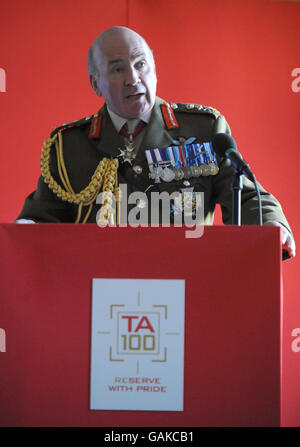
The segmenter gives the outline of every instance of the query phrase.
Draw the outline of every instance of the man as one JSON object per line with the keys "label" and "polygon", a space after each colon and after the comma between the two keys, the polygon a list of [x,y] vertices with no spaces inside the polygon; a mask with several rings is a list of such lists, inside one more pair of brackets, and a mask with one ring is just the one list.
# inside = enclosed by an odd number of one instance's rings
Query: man
{"label": "man", "polygon": [[[101,188],[115,192],[118,183],[127,185],[129,194],[134,191],[171,193],[188,189],[194,192],[204,192],[204,208],[205,224],[212,224],[215,204],[221,203],[224,224],[231,224],[232,193],[231,186],[233,170],[229,161],[219,157],[206,145],[202,155],[203,143],[209,144],[217,132],[231,133],[224,117],[213,108],[190,104],[169,104],[156,97],[157,76],[153,55],[145,40],[135,32],[125,27],[113,27],[99,35],[90,49],[88,59],[90,82],[95,93],[105,98],[105,105],[96,115],[62,126],[54,131],[44,144],[42,162],[42,173],[37,190],[27,198],[19,218],[39,222],[95,222],[99,207],[95,200]],[[277,200],[260,186],[263,208],[263,223],[282,227],[282,241],[291,256],[295,256],[295,244],[287,221]],[[251,181],[243,176],[242,207],[242,224],[258,224],[258,209],[255,188]],[[184,158],[191,146],[194,152],[194,156]],[[114,165],[110,160],[119,160]]]}

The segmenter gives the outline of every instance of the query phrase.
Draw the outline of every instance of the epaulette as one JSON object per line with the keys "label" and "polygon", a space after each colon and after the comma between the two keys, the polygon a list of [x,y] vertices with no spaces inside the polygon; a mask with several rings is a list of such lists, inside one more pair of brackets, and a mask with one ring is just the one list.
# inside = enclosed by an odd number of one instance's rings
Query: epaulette
{"label": "epaulette", "polygon": [[216,118],[222,114],[216,109],[212,107],[208,107],[203,105],[187,103],[171,103],[170,105],[172,109],[175,113],[179,112],[194,113],[198,113],[211,114],[215,116],[215,118]]}
{"label": "epaulette", "polygon": [[98,114],[88,116],[71,122],[69,123],[65,123],[54,130],[52,131],[50,136],[53,137],[56,133],[64,131],[64,130],[76,127],[79,127],[83,125],[90,124],[89,137],[90,138],[99,138],[101,130],[102,118],[103,118],[102,114]]}

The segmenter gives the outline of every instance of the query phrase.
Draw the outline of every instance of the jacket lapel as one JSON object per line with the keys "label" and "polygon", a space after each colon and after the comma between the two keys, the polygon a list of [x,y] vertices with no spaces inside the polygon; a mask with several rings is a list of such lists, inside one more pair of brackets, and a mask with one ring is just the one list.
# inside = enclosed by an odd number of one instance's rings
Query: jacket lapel
{"label": "jacket lapel", "polygon": [[163,119],[160,107],[160,105],[164,103],[164,101],[157,97],[155,102],[150,120],[145,130],[145,134],[140,146],[135,162],[137,164],[141,162],[145,159],[145,151],[149,149],[167,147],[171,145],[174,137],[171,136],[171,132],[167,131]]}
{"label": "jacket lapel", "polygon": [[103,116],[103,119],[100,140],[96,144],[97,148],[101,153],[101,154],[105,153],[108,157],[116,157],[119,153],[118,149],[124,147],[124,139],[116,130],[107,111],[106,104],[101,108],[100,112]]}

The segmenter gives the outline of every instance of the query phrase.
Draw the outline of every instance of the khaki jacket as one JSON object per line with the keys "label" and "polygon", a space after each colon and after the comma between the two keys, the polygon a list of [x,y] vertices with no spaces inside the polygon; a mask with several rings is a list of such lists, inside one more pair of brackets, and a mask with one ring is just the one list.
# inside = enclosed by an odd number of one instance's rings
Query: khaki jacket
{"label": "khaki jacket", "polygon": [[[143,139],[135,160],[134,164],[142,167],[142,174],[136,174],[130,169],[119,168],[119,183],[125,183],[128,188],[128,193],[135,191],[144,191],[151,185],[150,191],[167,192],[181,191],[184,186],[182,181],[163,182],[156,184],[149,177],[149,171],[145,153],[146,149],[161,148],[174,145],[173,140],[182,137],[186,139],[190,137],[197,137],[195,143],[211,141],[215,133],[220,132],[230,133],[230,129],[224,117],[214,109],[191,105],[181,104],[172,104],[172,109],[179,127],[169,128],[163,116],[160,105],[166,102],[157,97],[150,120],[144,131]],[[67,125],[62,126],[54,131],[52,135],[61,129],[63,142],[63,155],[70,182],[75,192],[79,192],[87,186],[100,160],[104,157],[114,158],[118,156],[120,148],[124,147],[124,139],[115,129],[105,106],[99,112],[102,116],[101,131],[98,138],[89,138],[92,117],[88,117]],[[205,224],[209,225],[213,223],[215,205],[220,204],[222,209],[223,223],[232,224],[232,195],[231,186],[233,170],[228,160],[217,157],[220,172],[214,176],[201,177],[189,179],[190,185],[195,192],[200,191],[204,192],[204,206]],[[18,218],[32,219],[37,222],[74,222],[77,216],[78,206],[62,200],[56,196],[44,181],[43,177],[40,177],[36,191],[29,195],[25,201],[24,206]],[[258,205],[254,184],[243,176],[242,205],[242,224],[259,224]],[[260,186],[263,209],[263,221],[276,221],[287,227],[291,231],[278,200]],[[53,147],[50,158],[50,170],[55,180],[62,185],[58,171],[55,151]],[[101,205],[94,203],[92,211],[87,222],[96,224],[96,215]]]}

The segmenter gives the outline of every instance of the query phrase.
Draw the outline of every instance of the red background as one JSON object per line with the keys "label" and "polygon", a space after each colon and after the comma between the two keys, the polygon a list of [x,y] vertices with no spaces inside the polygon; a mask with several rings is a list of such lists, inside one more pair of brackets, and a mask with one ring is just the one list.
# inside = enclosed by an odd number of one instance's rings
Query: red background
{"label": "red background", "polygon": [[[0,10],[0,67],[6,71],[6,92],[0,92],[1,152],[1,197],[0,222],[11,222],[19,213],[25,196],[35,188],[38,175],[41,144],[53,128],[61,124],[95,113],[101,105],[89,86],[87,71],[87,52],[91,43],[102,30],[114,25],[127,25],[143,35],[154,51],[158,73],[158,95],[171,102],[182,101],[214,106],[225,115],[244,158],[249,162],[259,181],[278,198],[292,227],[297,243],[299,214],[297,195],[299,186],[298,173],[300,129],[299,122],[300,94],[292,91],[292,69],[299,67],[300,19],[300,3],[282,1],[205,0],[91,0],[87,3],[77,0],[46,0],[39,2],[32,0],[15,0],[2,2]],[[284,381],[284,401],[283,422],[288,425],[300,425],[300,353],[291,351],[292,329],[300,327],[299,288],[297,278],[300,260],[296,258],[283,264],[285,296],[284,347],[283,361]],[[220,224],[219,212],[215,223]]]}

